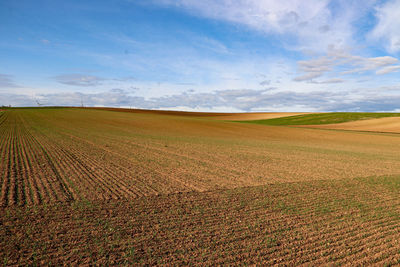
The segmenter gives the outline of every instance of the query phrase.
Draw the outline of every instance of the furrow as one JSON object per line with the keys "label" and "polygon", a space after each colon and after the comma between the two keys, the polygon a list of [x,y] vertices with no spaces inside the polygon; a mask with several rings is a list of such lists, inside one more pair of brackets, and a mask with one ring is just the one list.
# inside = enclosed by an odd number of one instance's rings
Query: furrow
{"label": "furrow", "polygon": [[8,185],[8,190],[6,194],[8,197],[7,202],[6,200],[6,205],[15,205],[17,204],[18,196],[17,179],[16,175],[17,175],[15,167],[16,167],[16,163],[15,160],[16,156],[15,145],[16,136],[15,127],[15,117],[12,126],[12,136],[9,149],[10,149],[9,162],[9,167],[8,176],[7,178],[9,182]]}
{"label": "furrow", "polygon": [[42,203],[42,197],[41,195],[44,189],[40,189],[39,184],[37,180],[37,175],[34,171],[30,156],[28,156],[27,150],[30,146],[30,144],[28,144],[28,136],[27,129],[23,126],[24,131],[21,139],[20,148],[21,152],[19,153],[22,155],[23,163],[25,171],[25,176],[29,185],[30,199],[31,203],[27,203],[31,205],[38,204]]}
{"label": "furrow", "polygon": [[31,160],[35,167],[34,168],[36,174],[35,176],[37,183],[38,187],[41,188],[41,198],[44,203],[51,203],[58,200],[57,194],[53,186],[54,181],[52,178],[53,174],[49,171],[49,167],[47,165],[47,161],[43,154],[41,149],[35,141],[34,137],[27,130],[27,142],[28,146],[29,146],[27,150],[28,156]]}
{"label": "furrow", "polygon": [[2,157],[2,161],[4,165],[2,176],[2,181],[1,194],[0,205],[3,206],[7,206],[8,204],[8,196],[10,189],[10,176],[12,160],[11,161],[12,153],[11,149],[12,147],[12,141],[13,133],[10,126],[6,137],[4,143],[4,153]]}
{"label": "furrow", "polygon": [[[130,161],[130,157],[125,156],[118,153],[114,151],[108,149],[102,148],[88,140],[77,137],[78,136],[68,135],[68,137],[72,138],[82,145],[86,144],[87,148],[82,151],[91,151],[94,149],[99,149],[103,152],[98,154],[108,154],[110,157],[109,162],[103,162],[106,164],[111,165],[110,168],[113,169],[121,169],[121,175],[127,176],[128,172],[132,174],[128,177],[131,179],[134,177],[141,180],[136,180],[142,185],[150,190],[155,193],[159,193],[163,191],[153,189],[155,186],[163,190],[168,189],[168,185],[160,182],[165,181],[174,180],[177,184],[181,185],[175,189],[179,191],[183,189],[193,188],[193,185],[188,184],[172,176],[164,179],[154,178],[154,175],[151,173],[157,174],[157,177],[162,177],[165,175],[163,173],[152,168],[147,165],[143,162],[138,165],[133,165]],[[118,165],[114,165],[113,162],[118,162]],[[133,171],[135,172],[132,172],[132,165],[134,166]],[[88,159],[92,156],[87,156]],[[71,148],[73,145],[71,143]]]}
{"label": "furrow", "polygon": [[[70,166],[75,166],[75,172],[81,180],[74,179],[78,181],[77,184],[78,186],[86,181],[90,184],[91,189],[88,193],[93,192],[93,190],[97,191],[98,189],[101,190],[100,197],[104,196],[105,197],[121,197],[114,185],[104,177],[100,175],[95,175],[94,170],[95,169],[91,169],[84,164],[82,160],[81,160],[73,154],[68,152],[64,149],[62,147],[54,146],[51,144],[47,143],[47,146],[52,148],[52,150],[56,152],[59,156],[59,158],[63,158],[65,163],[69,162]],[[85,197],[93,200],[93,195],[89,194]],[[98,197],[98,195],[95,196]]]}
{"label": "furrow", "polygon": [[[126,179],[131,179],[132,176],[126,175],[132,172],[130,170],[121,166],[121,159],[116,159],[112,161],[118,162],[118,165],[115,165],[110,168],[103,167],[101,163],[95,160],[93,156],[88,155],[84,156],[82,155],[90,164],[96,166],[96,170],[98,170],[104,173],[108,176],[110,180],[116,180],[120,184],[121,184],[127,195],[134,196],[136,197],[146,195],[146,191],[140,190],[140,187],[136,189],[136,185],[128,185],[124,179],[118,177],[126,177]],[[83,152],[74,148],[74,146],[67,146],[75,154],[80,154]],[[88,151],[92,151],[94,149],[88,149]],[[157,191],[152,190],[153,193],[156,193]],[[105,152],[109,153],[109,151],[104,150]],[[113,170],[113,173],[110,171]]]}
{"label": "furrow", "polygon": [[29,191],[26,187],[27,177],[23,167],[22,164],[21,146],[20,143],[21,135],[20,122],[17,118],[16,126],[16,130],[14,147],[15,165],[15,169],[16,171],[15,176],[18,177],[17,180],[17,186],[18,194],[17,204],[21,206],[23,206],[27,204],[27,195]]}
{"label": "furrow", "polygon": [[[103,185],[107,187],[108,189],[112,188],[111,192],[112,191],[115,196],[135,197],[142,195],[140,191],[134,190],[135,188],[126,184],[123,180],[118,178],[120,175],[113,173],[105,168],[95,161],[92,157],[88,156],[84,157],[86,162],[88,163],[88,166],[81,160],[75,155],[80,155],[81,151],[75,150],[72,146],[68,146],[68,150],[72,152],[67,152],[65,144],[57,148],[63,153],[70,159],[80,163],[81,166],[84,170],[86,174],[91,173],[96,173],[94,180],[103,180]],[[94,167],[91,168],[87,167],[90,165]]]}
{"label": "furrow", "polygon": [[53,186],[52,187],[52,191],[53,191],[57,201],[69,201],[73,200],[72,194],[71,193],[66,185],[65,181],[64,180],[61,176],[55,165],[55,163],[45,146],[42,145],[34,135],[31,135],[34,141],[40,149],[40,150],[44,156],[47,165],[51,171],[50,170],[51,175],[53,178],[53,183],[49,185]]}
{"label": "furrow", "polygon": [[[78,165],[77,173],[81,177],[87,177],[91,180],[92,188],[99,189],[99,182],[103,184],[102,189],[104,194],[108,195],[107,192],[111,192],[110,197],[122,197],[118,192],[118,186],[113,183],[111,179],[106,179],[102,178],[102,175],[95,176],[91,173],[94,171],[88,168],[84,163],[71,153],[66,152],[66,150],[59,146],[55,146],[55,144],[51,142],[46,142],[44,137],[41,141],[46,143],[46,147],[50,147],[54,150],[58,151],[56,155],[63,155],[61,156],[55,156],[59,158],[54,162],[60,162],[61,157],[64,161],[69,160],[71,163],[69,167],[76,165]],[[82,179],[79,179],[79,183],[82,183]]]}

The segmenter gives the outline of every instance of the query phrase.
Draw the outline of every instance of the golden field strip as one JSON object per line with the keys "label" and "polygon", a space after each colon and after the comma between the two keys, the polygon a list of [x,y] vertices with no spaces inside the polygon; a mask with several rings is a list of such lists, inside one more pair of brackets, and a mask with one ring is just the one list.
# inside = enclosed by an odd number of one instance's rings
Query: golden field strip
{"label": "golden field strip", "polygon": [[400,133],[400,117],[390,117],[386,118],[382,118],[365,120],[355,121],[343,123],[333,124],[319,125],[305,126],[308,127],[318,128],[325,129],[347,130],[356,131],[366,131],[373,132],[396,133]]}
{"label": "golden field strip", "polygon": [[321,130],[295,127],[246,124],[216,119],[214,114],[205,114],[170,112],[115,112],[111,110],[67,108],[10,109],[0,113],[0,181],[0,258],[5,265],[48,264],[211,264],[256,263],[292,265],[309,264],[393,264],[399,262],[400,188],[400,134]]}

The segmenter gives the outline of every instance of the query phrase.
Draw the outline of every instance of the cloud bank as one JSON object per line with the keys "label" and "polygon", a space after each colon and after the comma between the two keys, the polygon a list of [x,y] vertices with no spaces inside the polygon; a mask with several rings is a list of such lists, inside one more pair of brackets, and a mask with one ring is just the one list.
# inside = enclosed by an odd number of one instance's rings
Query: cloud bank
{"label": "cloud bank", "polygon": [[297,61],[298,71],[301,75],[294,78],[293,81],[305,81],[319,83],[333,83],[344,82],[343,78],[334,78],[324,81],[315,81],[314,79],[327,75],[336,77],[355,73],[360,74],[373,71],[376,74],[382,75],[394,72],[400,69],[399,60],[396,58],[391,56],[371,57],[365,57],[353,55],[345,49],[340,49],[330,48],[326,55],[306,60]]}
{"label": "cloud bank", "polygon": [[196,93],[189,91],[178,94],[160,97],[146,98],[133,95],[125,90],[115,89],[109,91],[97,93],[82,93],[78,92],[70,93],[48,94],[36,95],[35,99],[27,95],[5,94],[0,94],[0,105],[27,106],[36,106],[36,97],[42,104],[50,106],[56,105],[65,106],[80,106],[82,102],[86,106],[127,107],[149,109],[173,109],[177,107],[182,110],[216,110],[223,108],[230,107],[234,111],[252,112],[259,111],[360,111],[400,111],[400,94],[396,93],[400,91],[400,86],[389,88],[380,88],[393,93],[377,95],[367,89],[361,89],[348,92],[338,92],[314,91],[305,93],[289,91],[284,91],[276,92],[270,89],[258,90],[247,89],[227,90],[219,90],[208,93]]}

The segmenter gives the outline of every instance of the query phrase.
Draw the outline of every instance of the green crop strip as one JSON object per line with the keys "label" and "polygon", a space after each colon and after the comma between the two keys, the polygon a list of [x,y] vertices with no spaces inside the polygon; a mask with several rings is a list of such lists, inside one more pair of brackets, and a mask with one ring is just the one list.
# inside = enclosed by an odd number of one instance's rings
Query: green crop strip
{"label": "green crop strip", "polygon": [[263,120],[241,121],[237,121],[235,122],[269,125],[315,125],[326,124],[341,123],[353,121],[371,119],[389,117],[400,117],[400,113],[367,113],[345,112],[336,112],[334,113],[325,113],[311,114],[291,116],[279,118],[269,119]]}

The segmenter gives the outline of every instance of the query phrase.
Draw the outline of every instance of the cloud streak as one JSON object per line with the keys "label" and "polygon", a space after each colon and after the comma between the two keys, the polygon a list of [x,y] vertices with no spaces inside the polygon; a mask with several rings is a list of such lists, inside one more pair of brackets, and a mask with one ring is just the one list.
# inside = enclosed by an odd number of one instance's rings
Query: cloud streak
{"label": "cloud streak", "polygon": [[344,80],[340,78],[332,78],[325,81],[315,81],[314,79],[328,74],[335,77],[352,74],[359,74],[371,71],[381,75],[397,71],[399,68],[399,60],[396,58],[391,56],[371,57],[365,57],[353,55],[343,49],[339,49],[331,48],[326,55],[308,60],[297,61],[298,71],[303,74],[292,79],[295,81],[304,81],[316,83],[331,83],[344,82]]}
{"label": "cloud streak", "polygon": [[393,66],[388,66],[381,69],[377,71],[376,70],[376,74],[382,75],[383,74],[387,74],[393,72],[398,72],[396,71],[400,70],[400,65],[397,65]]}
{"label": "cloud streak", "polygon": [[[91,94],[78,92],[70,93],[47,94],[35,95],[43,105],[74,106],[80,106],[82,101],[85,106],[97,106],[126,107],[150,109],[164,109],[203,110],[218,110],[218,108],[231,107],[232,110],[249,112],[252,111],[395,111],[400,109],[400,100],[399,87],[391,88],[392,94],[377,95],[361,89],[350,92],[329,92],[325,91],[299,92],[287,91],[275,92],[268,89],[260,90],[245,89],[229,90],[220,90],[207,93],[194,93],[190,91],[172,95],[159,97],[155,97],[147,99],[143,97],[133,95],[127,91],[119,89],[114,89],[109,91]],[[0,94],[0,105],[27,106],[36,106],[35,99],[26,95],[4,94]]]}
{"label": "cloud streak", "polygon": [[75,74],[63,74],[65,75],[60,75],[53,77],[56,81],[62,84],[73,86],[81,86],[88,87],[100,85],[105,79],[100,77],[91,75]]}
{"label": "cloud streak", "polygon": [[13,82],[13,77],[12,75],[0,74],[0,88],[16,88],[20,87],[19,85],[15,84],[14,80]]}

